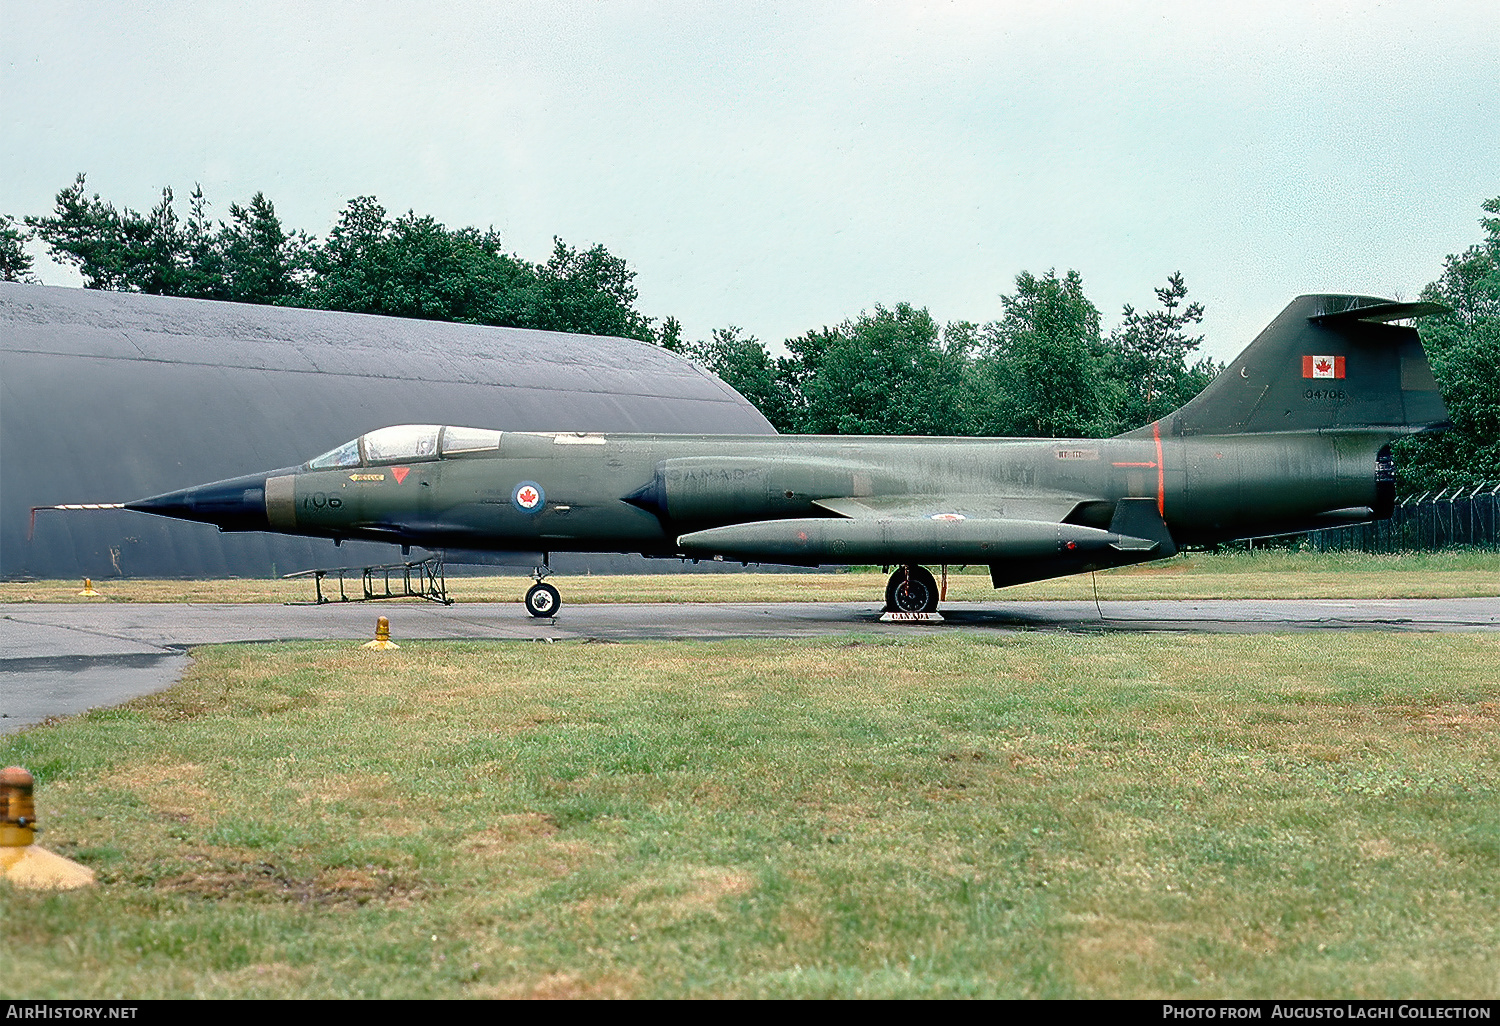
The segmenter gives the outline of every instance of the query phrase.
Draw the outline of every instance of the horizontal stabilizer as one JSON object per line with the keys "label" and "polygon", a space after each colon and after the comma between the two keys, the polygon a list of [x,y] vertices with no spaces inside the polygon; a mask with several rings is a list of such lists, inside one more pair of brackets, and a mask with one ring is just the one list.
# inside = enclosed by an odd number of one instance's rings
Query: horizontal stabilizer
{"label": "horizontal stabilizer", "polygon": [[1389,302],[1361,306],[1357,305],[1349,308],[1310,316],[1308,320],[1316,324],[1332,324],[1347,322],[1383,323],[1450,312],[1449,308],[1441,304],[1429,302]]}

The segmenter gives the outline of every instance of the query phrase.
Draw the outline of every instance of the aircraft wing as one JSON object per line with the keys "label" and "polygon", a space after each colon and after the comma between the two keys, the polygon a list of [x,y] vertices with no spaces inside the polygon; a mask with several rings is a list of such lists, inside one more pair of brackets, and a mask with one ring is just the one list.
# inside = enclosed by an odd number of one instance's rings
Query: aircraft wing
{"label": "aircraft wing", "polygon": [[915,495],[833,498],[814,501],[815,505],[839,516],[854,520],[931,520],[935,519],[956,520],[972,519],[989,521],[1002,520],[1060,523],[1081,504],[1092,501],[1088,497],[1058,493],[1037,493],[1017,496],[991,495]]}

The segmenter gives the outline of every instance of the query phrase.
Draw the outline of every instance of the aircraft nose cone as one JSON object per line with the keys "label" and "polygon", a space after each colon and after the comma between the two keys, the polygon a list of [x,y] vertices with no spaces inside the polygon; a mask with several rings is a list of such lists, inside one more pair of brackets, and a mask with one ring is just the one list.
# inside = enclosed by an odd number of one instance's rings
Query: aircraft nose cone
{"label": "aircraft nose cone", "polygon": [[163,516],[215,524],[223,531],[269,530],[265,500],[265,483],[270,474],[255,474],[157,495],[125,503],[126,509]]}

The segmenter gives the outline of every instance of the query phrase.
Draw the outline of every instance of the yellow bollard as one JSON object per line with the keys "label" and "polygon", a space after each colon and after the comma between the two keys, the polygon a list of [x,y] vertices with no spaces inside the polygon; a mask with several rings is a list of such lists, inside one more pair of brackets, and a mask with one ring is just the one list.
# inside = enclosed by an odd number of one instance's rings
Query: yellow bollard
{"label": "yellow bollard", "polygon": [[100,597],[100,593],[94,589],[91,579],[85,577],[83,590],[78,593],[79,596],[90,597]]}
{"label": "yellow bollard", "polygon": [[35,817],[33,791],[34,780],[31,774],[22,767],[12,766],[0,771],[0,847],[24,847],[33,844],[35,829]]}
{"label": "yellow bollard", "polygon": [[14,886],[29,889],[70,889],[94,884],[93,870],[34,845],[35,821],[32,775],[22,767],[12,766],[0,771],[0,874]]}
{"label": "yellow bollard", "polygon": [[381,615],[377,621],[374,641],[366,642],[362,647],[369,649],[386,650],[392,650],[399,649],[399,646],[390,640],[389,622],[387,617]]}

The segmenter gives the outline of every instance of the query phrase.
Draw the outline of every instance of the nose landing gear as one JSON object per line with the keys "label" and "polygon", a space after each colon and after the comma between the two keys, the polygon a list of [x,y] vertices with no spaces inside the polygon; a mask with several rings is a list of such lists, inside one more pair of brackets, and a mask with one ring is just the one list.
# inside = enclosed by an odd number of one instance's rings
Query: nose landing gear
{"label": "nose landing gear", "polygon": [[886,590],[886,611],[891,612],[916,613],[932,613],[937,611],[940,595],[936,580],[928,570],[919,565],[906,565],[897,568],[889,579]]}
{"label": "nose landing gear", "polygon": [[560,593],[556,588],[544,582],[544,578],[550,574],[550,568],[546,566],[539,566],[533,569],[534,584],[526,593],[524,600],[525,607],[530,615],[537,618],[555,617],[561,606]]}

